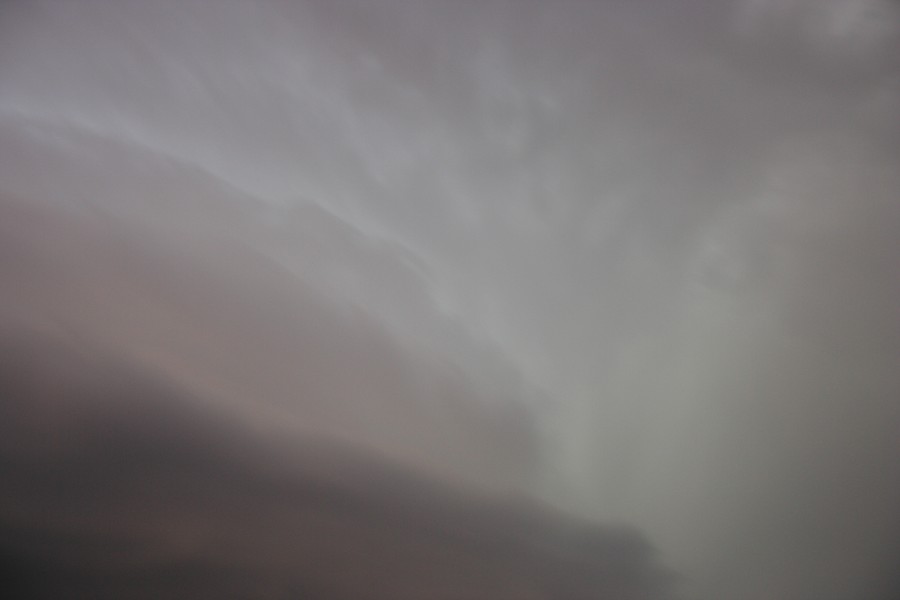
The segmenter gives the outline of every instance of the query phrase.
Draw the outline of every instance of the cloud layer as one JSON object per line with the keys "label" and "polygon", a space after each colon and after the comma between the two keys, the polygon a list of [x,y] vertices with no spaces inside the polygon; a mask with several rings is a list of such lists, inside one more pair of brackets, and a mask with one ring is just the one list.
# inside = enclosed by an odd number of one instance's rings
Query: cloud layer
{"label": "cloud layer", "polygon": [[3,318],[41,330],[58,330],[145,370],[268,438],[326,437],[456,484],[497,491],[525,491],[587,519],[638,525],[701,599],[891,597],[900,500],[895,432],[900,430],[896,262],[900,149],[897,4],[885,0],[616,2],[494,0],[475,6],[451,1],[235,2],[84,2],[11,2],[0,8],[0,176]]}
{"label": "cloud layer", "polygon": [[669,579],[645,541],[632,531],[611,529],[564,517],[515,495],[506,500],[460,490],[323,438],[264,436],[230,411],[203,405],[182,390],[85,344],[48,334],[7,327],[3,332],[1,385],[4,399],[0,453],[0,549],[5,591],[19,598],[341,598],[579,598],[662,598]]}

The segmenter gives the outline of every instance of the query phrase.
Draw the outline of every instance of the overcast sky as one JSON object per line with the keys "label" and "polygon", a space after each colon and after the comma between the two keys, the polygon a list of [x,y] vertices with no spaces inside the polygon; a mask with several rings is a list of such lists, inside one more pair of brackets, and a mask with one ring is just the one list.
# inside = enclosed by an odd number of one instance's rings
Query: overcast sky
{"label": "overcast sky", "polygon": [[[900,160],[900,4],[887,0],[490,0],[128,1],[9,1],[0,6],[0,277],[0,309],[11,330],[67,337],[154,374],[221,418],[234,419],[259,438],[338,440],[449,483],[494,494],[525,493],[586,519],[637,527],[696,598],[830,600],[890,597],[900,546]],[[34,431],[53,431],[44,414]]]}

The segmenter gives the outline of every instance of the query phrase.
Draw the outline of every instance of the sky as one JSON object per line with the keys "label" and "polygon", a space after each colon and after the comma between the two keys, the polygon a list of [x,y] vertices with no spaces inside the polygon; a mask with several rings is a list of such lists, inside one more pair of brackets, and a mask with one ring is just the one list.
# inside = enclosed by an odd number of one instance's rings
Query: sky
{"label": "sky", "polygon": [[[215,447],[265,446],[250,472],[275,462],[297,463],[294,479],[306,478],[306,442],[348,449],[448,486],[495,498],[524,497],[586,522],[633,528],[675,574],[685,598],[828,600],[894,597],[900,540],[900,284],[895,265],[900,252],[900,5],[889,0],[566,0],[188,1],[10,1],[0,5],[0,314],[13,352],[32,338],[91,358],[86,381],[102,381],[122,363],[176,390],[167,423],[211,419]],[[57,390],[7,403],[48,450],[26,438],[2,447],[10,462],[64,459],[52,438],[80,440],[115,405],[137,401],[116,395],[82,411],[86,399]],[[5,528],[27,503],[23,494],[6,497]],[[280,526],[255,519],[246,540]],[[102,512],[84,519],[83,528],[103,527]],[[59,358],[72,372],[83,358]],[[36,350],[29,360],[53,372]]]}

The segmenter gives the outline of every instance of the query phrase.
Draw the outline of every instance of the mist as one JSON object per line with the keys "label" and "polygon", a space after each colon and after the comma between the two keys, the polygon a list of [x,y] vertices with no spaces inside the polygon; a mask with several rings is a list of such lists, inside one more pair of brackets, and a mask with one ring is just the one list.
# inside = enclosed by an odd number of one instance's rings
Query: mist
{"label": "mist", "polygon": [[[894,598],[900,537],[900,168],[900,5],[889,0],[467,1],[434,0],[169,1],[9,1],[0,6],[0,327],[3,345],[2,500],[3,556],[35,594],[104,597],[547,598],[823,599]],[[394,562],[374,558],[387,542]]]}

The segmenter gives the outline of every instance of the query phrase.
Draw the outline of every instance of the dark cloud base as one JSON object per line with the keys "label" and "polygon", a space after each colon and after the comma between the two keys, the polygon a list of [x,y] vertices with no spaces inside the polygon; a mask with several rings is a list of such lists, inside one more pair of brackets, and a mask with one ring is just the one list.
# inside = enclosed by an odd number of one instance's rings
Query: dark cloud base
{"label": "dark cloud base", "polygon": [[92,351],[5,332],[0,372],[4,442],[0,443],[0,573],[7,598],[302,598],[306,599],[501,598],[515,599],[664,598],[671,578],[660,568],[650,545],[634,532],[575,520],[520,498],[487,497],[433,482],[374,457],[323,442],[270,443],[228,418],[202,409],[187,394]]}

